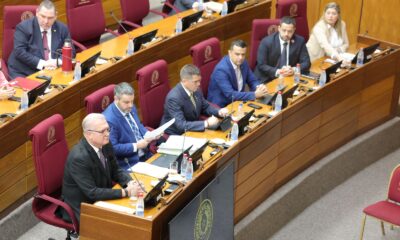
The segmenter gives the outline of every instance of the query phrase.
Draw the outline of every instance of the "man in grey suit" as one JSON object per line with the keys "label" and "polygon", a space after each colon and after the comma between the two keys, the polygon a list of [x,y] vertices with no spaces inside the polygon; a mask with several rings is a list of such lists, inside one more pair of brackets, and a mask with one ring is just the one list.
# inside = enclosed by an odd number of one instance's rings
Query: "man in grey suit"
{"label": "man in grey suit", "polygon": [[[76,219],[80,222],[80,206],[82,202],[91,203],[102,200],[117,199],[136,195],[139,185],[131,179],[128,173],[122,170],[118,165],[111,145],[109,142],[109,136],[110,130],[107,122],[103,114],[93,113],[86,116],[82,123],[83,133],[84,137],[80,141],[70,152],[65,165],[62,189],[62,194],[64,201],[71,207],[74,212]],[[60,209],[64,220],[71,222],[68,215],[64,210]],[[114,181],[125,188],[122,189],[112,189]]]}
{"label": "man in grey suit", "polygon": [[302,36],[295,34],[296,24],[295,19],[290,17],[284,17],[280,19],[280,24],[278,28],[279,31],[264,38],[260,43],[257,55],[257,64],[255,70],[255,74],[261,82],[268,82],[278,77],[280,73],[285,77],[293,75],[294,71],[293,69],[299,62],[302,72],[308,72],[311,65],[309,55],[306,47],[304,38]]}
{"label": "man in grey suit", "polygon": [[[164,106],[164,114],[162,120],[162,125],[175,117],[175,123],[165,131],[168,134],[182,135],[186,131],[203,131],[207,128],[213,128],[218,124],[219,120],[214,116],[223,117],[228,116],[228,110],[225,108],[219,108],[210,104],[204,97],[200,89],[200,85],[201,77],[199,69],[195,66],[191,64],[187,64],[181,69],[180,74],[181,81],[169,92],[166,98]],[[200,120],[200,115],[212,116],[204,120]]]}
{"label": "man in grey suit", "polygon": [[[66,39],[71,39],[68,29],[63,23],[56,21],[57,17],[57,12],[54,5],[51,1],[45,0],[38,7],[36,11],[36,16],[20,23],[16,27],[14,35],[14,48],[8,60],[9,75],[13,78],[20,76],[25,77],[43,69],[54,69],[57,67],[56,60],[59,57],[56,52],[57,50],[62,48]],[[73,47],[73,56],[75,56],[75,51]]]}

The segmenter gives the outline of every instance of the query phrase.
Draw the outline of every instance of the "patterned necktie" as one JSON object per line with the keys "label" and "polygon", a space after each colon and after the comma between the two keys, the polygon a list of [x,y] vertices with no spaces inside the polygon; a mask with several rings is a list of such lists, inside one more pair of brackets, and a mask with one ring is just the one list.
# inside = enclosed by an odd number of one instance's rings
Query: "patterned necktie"
{"label": "patterned necktie", "polygon": [[196,109],[196,104],[195,99],[193,93],[190,93],[190,99],[195,109]]}
{"label": "patterned necktie", "polygon": [[286,42],[283,43],[283,48],[281,53],[280,62],[279,68],[283,66],[286,66],[287,64],[287,49],[288,43]]}
{"label": "patterned necktie", "polygon": [[235,70],[237,80],[238,86],[238,91],[242,91],[243,85],[243,81],[240,68],[239,65]]}
{"label": "patterned necktie", "polygon": [[107,161],[104,155],[103,154],[101,149],[98,150],[98,155],[101,163],[102,163],[103,168],[106,169],[106,161]]}
{"label": "patterned necktie", "polygon": [[142,139],[143,139],[142,135],[141,135],[139,130],[137,126],[132,120],[129,113],[128,113],[125,115],[130,125],[134,135],[136,139],[136,141],[138,141]]}
{"label": "patterned necktie", "polygon": [[44,54],[44,60],[48,60],[49,58],[49,49],[47,35],[47,31],[43,31],[42,34],[43,34],[42,37],[43,44]]}

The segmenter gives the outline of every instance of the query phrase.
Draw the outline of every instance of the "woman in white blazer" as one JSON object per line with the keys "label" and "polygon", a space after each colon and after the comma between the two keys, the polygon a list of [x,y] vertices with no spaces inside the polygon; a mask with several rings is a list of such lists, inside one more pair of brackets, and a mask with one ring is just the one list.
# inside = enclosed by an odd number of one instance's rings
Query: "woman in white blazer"
{"label": "woman in white blazer", "polygon": [[336,2],[331,2],[326,5],[323,14],[321,18],[315,25],[312,30],[309,40],[306,45],[310,56],[311,61],[326,56],[330,57],[336,60],[342,60],[341,53],[346,52],[349,46],[348,36],[347,35],[345,22],[341,18],[340,11],[340,7]]}

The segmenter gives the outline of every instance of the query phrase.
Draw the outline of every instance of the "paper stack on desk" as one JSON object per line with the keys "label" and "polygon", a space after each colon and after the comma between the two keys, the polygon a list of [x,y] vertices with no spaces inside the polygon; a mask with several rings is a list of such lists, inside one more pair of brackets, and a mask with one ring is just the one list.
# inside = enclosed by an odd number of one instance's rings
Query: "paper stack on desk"
{"label": "paper stack on desk", "polygon": [[139,162],[133,166],[132,167],[130,170],[136,173],[147,175],[156,178],[161,179],[165,177],[169,172],[169,170],[170,169],[161,167],[144,162]]}
{"label": "paper stack on desk", "polygon": [[203,138],[197,138],[184,136],[176,135],[171,135],[166,142],[161,144],[158,149],[158,153],[160,153],[174,155],[178,156],[183,150],[188,148],[188,147],[192,146],[189,153],[191,154],[204,145],[207,141],[207,139]]}
{"label": "paper stack on desk", "polygon": [[111,203],[110,203],[103,201],[99,201],[94,204],[95,205],[104,208],[109,209],[115,211],[126,213],[132,215],[135,213],[135,209],[119,205]]}

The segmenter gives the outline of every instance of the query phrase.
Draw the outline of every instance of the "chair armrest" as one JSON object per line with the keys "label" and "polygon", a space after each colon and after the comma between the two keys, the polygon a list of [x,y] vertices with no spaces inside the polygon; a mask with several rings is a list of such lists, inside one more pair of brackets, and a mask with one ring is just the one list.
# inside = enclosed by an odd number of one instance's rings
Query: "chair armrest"
{"label": "chair armrest", "polygon": [[64,202],[60,200],[49,196],[44,194],[39,194],[34,196],[37,198],[39,198],[45,200],[63,208],[66,211],[70,218],[71,218],[74,229],[74,231],[78,233],[79,231],[79,224],[70,206]]}
{"label": "chair armrest", "polygon": [[176,12],[174,13],[180,13],[181,11],[172,4],[168,2],[168,0],[164,3],[164,4],[171,8]]}
{"label": "chair armrest", "polygon": [[138,28],[143,27],[141,25],[125,20],[124,20],[120,22],[123,24],[125,24],[129,26],[134,28]]}
{"label": "chair armrest", "polygon": [[164,18],[168,17],[169,15],[166,14],[155,10],[150,10],[150,12],[151,12],[158,15],[162,16]]}
{"label": "chair armrest", "polygon": [[82,44],[72,39],[72,43],[82,51],[86,50],[87,48]]}
{"label": "chair armrest", "polygon": [[120,34],[110,29],[106,28],[105,27],[105,32],[107,32],[113,34],[115,36],[120,36]]}

